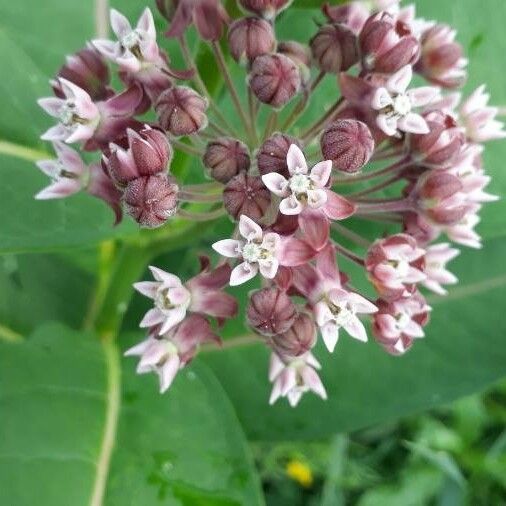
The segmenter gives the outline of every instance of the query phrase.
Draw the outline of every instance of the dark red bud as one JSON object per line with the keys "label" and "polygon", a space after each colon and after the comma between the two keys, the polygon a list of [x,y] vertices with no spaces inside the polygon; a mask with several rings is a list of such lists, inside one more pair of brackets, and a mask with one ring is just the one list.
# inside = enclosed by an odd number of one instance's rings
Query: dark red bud
{"label": "dark red bud", "polygon": [[247,308],[247,316],[248,324],[261,334],[266,336],[270,336],[283,333],[289,330],[295,321],[296,313],[296,309],[293,303],[286,293],[275,288],[265,288],[254,292],[251,296],[249,304]]}
{"label": "dark red bud", "polygon": [[305,45],[295,41],[283,41],[278,44],[277,48],[277,52],[286,56],[290,57],[298,66],[303,65],[307,67],[311,66],[311,53],[309,47]]}
{"label": "dark red bud", "polygon": [[249,78],[249,85],[252,91],[260,102],[267,104],[275,108],[283,107],[291,98],[297,94],[301,87],[302,83],[301,75],[298,67],[289,57],[280,54],[258,56],[253,62]]}
{"label": "dark red bud", "polygon": [[238,62],[245,63],[254,59],[258,56],[270,53],[275,50],[276,42],[273,26],[265,20],[253,17],[237,19],[230,27],[228,35],[228,40],[230,52],[233,58]]}
{"label": "dark red bud", "polygon": [[343,119],[334,122],[325,130],[321,138],[321,148],[324,158],[332,160],[334,168],[349,173],[354,173],[360,170],[369,160],[374,150],[374,140],[370,131],[366,124],[356,120],[348,119]]}
{"label": "dark red bud", "polygon": [[265,141],[260,147],[256,156],[259,172],[263,175],[273,172],[277,172],[287,177],[289,177],[288,169],[286,160],[288,151],[291,144],[296,144],[300,149],[301,145],[300,143],[296,138],[280,133],[276,133]]}
{"label": "dark red bud", "polygon": [[250,164],[250,160],[249,151],[246,145],[239,140],[228,137],[222,137],[208,143],[203,159],[204,164],[212,178],[222,183],[226,183],[232,178],[241,172],[249,170]]}
{"label": "dark red bud", "polygon": [[142,227],[153,228],[158,227],[164,224],[166,220],[175,214],[177,210],[177,199],[178,187],[174,180],[165,174],[156,174],[156,175],[141,177],[129,182],[124,193],[123,199],[125,206],[126,212],[136,220]]}
{"label": "dark red bud", "polygon": [[160,95],[155,105],[155,109],[159,120],[160,126],[176,137],[181,136],[194,134],[207,126],[207,117],[205,112],[208,105],[207,100],[201,96],[191,88],[184,86],[176,86],[165,91]]}
{"label": "dark red bud", "polygon": [[245,215],[254,220],[260,219],[265,213],[270,205],[271,197],[270,191],[265,187],[260,177],[250,176],[243,172],[229,180],[225,188],[223,194],[223,200],[225,208],[232,217],[237,220],[241,215]]}
{"label": "dark red bud", "polygon": [[254,13],[267,19],[273,19],[278,12],[288,7],[293,0],[239,0],[239,4],[247,11]]}
{"label": "dark red bud", "polygon": [[313,57],[320,69],[328,73],[337,73],[348,70],[353,65],[358,62],[359,58],[356,36],[351,30],[344,25],[340,24],[329,24],[321,27],[310,43]]}
{"label": "dark red bud", "polygon": [[311,350],[315,346],[317,333],[315,324],[312,317],[305,313],[299,313],[296,318],[292,326],[284,333],[273,336],[271,340],[274,350],[281,355],[294,357],[302,355]]}

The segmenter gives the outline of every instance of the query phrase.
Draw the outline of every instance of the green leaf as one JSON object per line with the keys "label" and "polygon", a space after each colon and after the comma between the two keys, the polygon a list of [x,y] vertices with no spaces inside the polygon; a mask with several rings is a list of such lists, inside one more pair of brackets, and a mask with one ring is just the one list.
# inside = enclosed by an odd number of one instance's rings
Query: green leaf
{"label": "green leaf", "polygon": [[[282,401],[270,408],[267,403],[270,385],[267,380],[268,352],[262,344],[227,349],[224,353],[209,353],[204,359],[213,369],[232,400],[249,437],[256,439],[319,438],[339,432],[347,432],[432,407],[482,389],[506,374],[506,353],[503,343],[506,327],[502,309],[506,295],[506,277],[504,273],[504,257],[506,253],[506,239],[488,240],[483,251],[465,251],[450,266],[461,280],[460,284],[450,288],[448,297],[432,297],[430,301],[434,308],[424,339],[416,342],[409,353],[401,357],[389,357],[372,339],[365,345],[343,335],[334,353],[330,354],[319,344],[316,353],[323,366],[321,376],[330,397],[325,402],[308,393],[295,410]],[[236,335],[244,334],[247,330],[235,328]]]}
{"label": "green leaf", "polygon": [[180,373],[169,393],[162,396],[158,394],[155,376],[135,377],[133,359],[123,359],[124,373],[121,379],[120,360],[116,346],[109,342],[102,343],[93,336],[72,331],[61,325],[48,325],[41,328],[23,344],[0,344],[0,504],[21,506],[99,505],[101,492],[105,490],[104,506],[119,506],[143,504],[233,506],[263,504],[251,459],[235,415],[213,375],[199,363]]}

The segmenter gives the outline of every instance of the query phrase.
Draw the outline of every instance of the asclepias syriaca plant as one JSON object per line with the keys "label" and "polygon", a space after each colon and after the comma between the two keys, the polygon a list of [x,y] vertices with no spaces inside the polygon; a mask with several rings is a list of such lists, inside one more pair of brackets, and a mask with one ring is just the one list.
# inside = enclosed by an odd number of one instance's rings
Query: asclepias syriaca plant
{"label": "asclepias syriaca plant", "polygon": [[[369,334],[388,354],[403,355],[423,336],[432,309],[424,296],[429,291],[445,296],[448,286],[458,282],[446,265],[460,252],[453,244],[480,249],[480,238],[475,230],[482,205],[497,198],[485,191],[490,180],[481,159],[486,142],[506,136],[484,85],[465,98],[456,89],[465,82],[467,61],[451,27],[417,18],[413,4],[402,9],[396,1],[353,2],[342,5],[323,5],[321,25],[314,24],[306,42],[277,39],[276,23],[291,6],[289,1],[240,0],[244,15],[234,20],[219,0],[159,0],[156,7],[168,23],[166,33],[157,35],[151,10],[147,7],[137,20],[129,20],[113,8],[110,12],[111,37],[89,41],[83,49],[69,57],[51,83],[55,95],[38,101],[55,122],[41,137],[53,143],[56,158],[37,163],[52,182],[35,196],[39,199],[64,198],[81,191],[102,199],[113,209],[117,222],[128,218],[151,230],[175,220],[213,223],[227,215],[234,224],[232,235],[213,239],[207,256],[200,258],[201,273],[187,279],[172,266],[150,266],[152,279],[135,282],[134,288],[153,302],[139,326],[147,331],[145,339],[125,353],[139,358],[137,373],[157,373],[163,393],[204,345],[219,345],[221,324],[238,316],[239,302],[246,306],[247,326],[271,351],[268,380],[272,382],[271,404],[283,397],[294,407],[306,391],[327,399],[314,349],[319,339],[332,354],[340,338],[366,342]],[[186,40],[190,29],[209,47],[225,86],[219,102],[208,88]],[[333,104],[310,121],[305,113],[328,75],[334,80]],[[344,258],[358,265],[371,290],[359,290],[339,263]],[[188,157],[200,183],[186,184],[175,168],[175,155]],[[176,41],[187,68],[175,69],[165,48],[165,37]],[[379,226],[375,235],[351,228],[349,218]],[[252,285],[246,301],[238,300],[237,285]],[[111,71],[117,72],[122,89],[112,88]],[[240,64],[245,79],[233,79]],[[225,101],[232,103],[233,113],[220,105]]]}

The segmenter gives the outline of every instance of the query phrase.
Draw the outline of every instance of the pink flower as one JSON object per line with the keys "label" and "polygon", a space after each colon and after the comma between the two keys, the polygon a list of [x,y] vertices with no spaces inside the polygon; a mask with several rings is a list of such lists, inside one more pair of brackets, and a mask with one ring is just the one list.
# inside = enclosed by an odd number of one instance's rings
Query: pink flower
{"label": "pink flower", "polygon": [[233,297],[221,291],[227,281],[230,274],[230,269],[226,264],[212,271],[204,270],[185,284],[176,276],[155,267],[149,267],[156,281],[136,282],[133,287],[142,294],[154,300],[155,307],[148,311],[141,322],[139,327],[153,327],[158,326],[157,334],[164,334],[181,322],[188,312],[204,314],[220,319],[229,318],[235,315],[237,311],[237,303]]}
{"label": "pink flower", "polygon": [[51,184],[36,194],[35,198],[39,200],[62,198],[69,196],[78,192],[87,185],[89,177],[89,170],[77,152],[61,142],[55,141],[53,144],[57,156],[57,160],[44,160],[37,162],[37,166],[47,175],[52,179]]}
{"label": "pink flower", "polygon": [[377,303],[379,310],[374,316],[373,332],[377,340],[389,353],[398,355],[404,353],[411,345],[413,339],[424,337],[423,327],[428,323],[428,315],[431,310],[423,297],[419,292],[416,292],[408,297],[396,300],[392,302],[388,302],[381,300]]}
{"label": "pink flower", "polygon": [[332,167],[332,161],[328,160],[318,163],[309,171],[304,155],[298,146],[292,143],[287,154],[287,165],[290,176],[288,180],[282,175],[276,172],[272,172],[262,176],[262,180],[267,188],[274,194],[282,198],[279,207],[281,213],[287,215],[300,215],[305,209],[320,210],[330,219],[337,220],[347,218],[354,213],[354,205],[325,187],[330,179]]}
{"label": "pink flower", "polygon": [[125,352],[125,356],[139,356],[140,360],[137,369],[138,374],[153,372],[158,374],[160,382],[160,393],[164,393],[171,385],[179,369],[183,368],[194,357],[197,352],[199,345],[208,342],[215,342],[220,343],[219,337],[214,334],[208,321],[200,315],[191,315],[176,327],[160,337],[149,337]]}
{"label": "pink flower", "polygon": [[374,242],[366,255],[365,266],[369,274],[370,279],[382,297],[390,300],[409,295],[416,283],[423,281],[426,277],[423,272],[422,263],[425,250],[417,246],[416,239],[406,234],[396,234]]}
{"label": "pink flower", "polygon": [[68,143],[83,142],[92,138],[100,122],[100,113],[98,109],[87,92],[63,78],[59,78],[58,81],[65,98],[50,97],[38,99],[38,104],[50,115],[58,119],[59,123],[45,132],[41,137],[43,140],[58,141],[64,141]]}
{"label": "pink flower", "polygon": [[269,279],[274,278],[278,270],[279,264],[279,260],[278,255],[280,251],[281,243],[281,239],[278,234],[271,232],[264,233],[261,227],[245,215],[241,215],[239,222],[239,229],[240,235],[246,240],[227,239],[216,242],[212,245],[213,249],[223,256],[230,258],[238,258],[243,261],[232,270],[230,278],[230,285],[233,286],[239,285],[251,279],[260,271],[261,275]]}
{"label": "pink flower", "polygon": [[379,87],[373,95],[371,105],[373,109],[379,111],[376,121],[379,128],[385,133],[390,136],[398,135],[399,131],[421,134],[429,133],[428,125],[422,116],[412,111],[413,108],[424,106],[437,98],[439,92],[437,88],[428,86],[406,90],[412,78],[412,67],[407,64],[386,80],[385,87]]}
{"label": "pink flower", "polygon": [[481,221],[477,213],[478,209],[474,210],[476,211],[466,213],[459,221],[450,225],[440,227],[440,230],[445,231],[449,239],[459,244],[473,248],[478,249],[482,248],[480,235],[474,230],[475,226]]}
{"label": "pink flower", "polygon": [[325,389],[315,369],[320,369],[321,367],[319,363],[312,354],[310,352],[298,357],[282,357],[273,352],[271,356],[269,370],[269,380],[273,383],[273,387],[269,401],[270,405],[274,403],[281,397],[287,397],[289,402],[292,407],[296,406],[305,392],[312,391],[326,401],[327,395]]}
{"label": "pink flower", "polygon": [[506,138],[506,132],[503,123],[496,120],[498,108],[496,107],[487,106],[490,96],[485,90],[485,85],[480,85],[462,104],[459,110],[461,123],[464,127],[468,138],[473,142],[485,142],[491,140]]}
{"label": "pink flower", "polygon": [[440,295],[446,295],[447,291],[440,285],[447,284],[455,284],[459,280],[453,274],[446,269],[446,263],[453,259],[460,253],[458,249],[451,248],[447,242],[433,245],[427,247],[425,257],[424,273],[427,278],[420,283],[426,288]]}

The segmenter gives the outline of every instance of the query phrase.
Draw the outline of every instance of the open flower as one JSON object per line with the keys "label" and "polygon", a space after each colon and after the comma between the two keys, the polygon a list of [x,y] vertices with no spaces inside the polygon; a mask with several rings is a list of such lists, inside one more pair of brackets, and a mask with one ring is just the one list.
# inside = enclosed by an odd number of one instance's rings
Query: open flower
{"label": "open flower", "polygon": [[184,284],[178,277],[161,269],[149,266],[155,281],[138,282],[134,284],[134,288],[145,296],[153,299],[155,307],[148,311],[141,322],[140,327],[157,327],[157,334],[163,335],[182,321],[188,312],[204,314],[220,319],[229,318],[235,315],[237,311],[237,304],[234,298],[221,290],[226,283],[230,274],[230,269],[226,264],[212,271],[206,269]]}
{"label": "open flower", "polygon": [[62,143],[56,141],[53,144],[58,159],[50,160],[42,160],[37,162],[37,166],[47,175],[52,179],[51,184],[36,194],[35,198],[39,200],[61,198],[69,196],[78,192],[86,186],[89,178],[89,170],[82,160],[80,156],[76,151]]}
{"label": "open flower", "polygon": [[171,385],[179,369],[183,368],[195,355],[200,344],[208,342],[215,342],[220,343],[219,337],[213,333],[209,322],[203,317],[199,315],[191,315],[176,327],[160,337],[149,337],[125,352],[125,356],[139,356],[140,360],[137,369],[137,374],[143,374],[151,372],[158,374],[160,381],[160,393],[164,393]]}
{"label": "open flower", "polygon": [[418,134],[425,134],[430,131],[424,118],[419,114],[413,112],[413,108],[426,105],[437,97],[439,92],[437,88],[428,86],[406,90],[412,78],[412,69],[411,65],[406,65],[388,78],[384,86],[377,89],[372,98],[371,107],[379,112],[376,120],[378,127],[386,134],[390,136],[398,135],[400,131]]}
{"label": "open flower", "polygon": [[38,104],[50,115],[60,120],[57,125],[52,127],[41,136],[42,140],[59,141],[64,141],[68,143],[83,142],[92,138],[97,127],[100,121],[100,112],[88,93],[66,79],[61,78],[57,79],[64,97],[64,98],[51,97],[38,99]]}
{"label": "open flower", "polygon": [[264,233],[261,227],[245,215],[241,215],[239,222],[239,231],[241,235],[245,240],[225,239],[217,242],[212,245],[213,249],[223,256],[230,258],[239,258],[244,260],[232,270],[230,278],[230,285],[233,286],[239,285],[251,279],[260,271],[261,275],[269,279],[275,278],[279,265],[279,261],[277,256],[280,250],[281,243],[281,239],[279,235],[272,232]]}
{"label": "open flower", "polygon": [[273,387],[269,401],[270,405],[274,403],[281,397],[287,397],[289,402],[292,407],[296,406],[305,392],[312,391],[323,399],[327,400],[327,395],[324,387],[315,369],[321,369],[320,365],[311,352],[298,357],[282,357],[273,352],[271,356],[269,371],[269,380],[273,383]]}
{"label": "open flower", "polygon": [[275,171],[262,176],[262,180],[268,189],[277,196],[282,197],[279,207],[281,213],[287,215],[299,215],[307,208],[315,210],[319,209],[330,219],[340,220],[350,216],[354,211],[354,205],[325,187],[330,179],[332,167],[332,161],[328,160],[317,163],[310,171],[303,153],[298,146],[292,143],[287,154],[287,163],[289,174],[289,180]]}
{"label": "open flower", "polygon": [[447,242],[433,245],[427,247],[425,257],[424,273],[427,277],[422,283],[426,288],[440,295],[444,295],[448,292],[441,286],[444,284],[455,284],[458,280],[456,276],[446,269],[446,264],[460,253],[458,249],[451,248]]}

